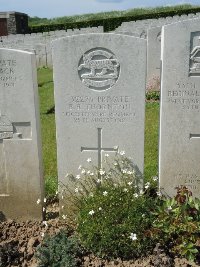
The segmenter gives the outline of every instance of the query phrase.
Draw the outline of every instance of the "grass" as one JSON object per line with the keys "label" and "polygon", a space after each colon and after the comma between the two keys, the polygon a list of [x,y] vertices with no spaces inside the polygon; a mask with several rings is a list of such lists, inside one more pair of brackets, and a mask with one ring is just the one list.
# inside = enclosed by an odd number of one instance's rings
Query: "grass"
{"label": "grass", "polygon": [[158,141],[159,111],[159,103],[153,102],[151,103],[146,103],[146,107],[145,130],[145,153],[144,164],[145,166],[144,171],[144,175],[147,181],[150,177],[157,175],[158,175]]}
{"label": "grass", "polygon": [[57,166],[56,145],[56,141],[55,118],[55,114],[46,114],[54,105],[54,98],[53,83],[52,70],[47,68],[39,68],[38,71],[38,85],[39,89],[40,107],[41,130],[42,132],[42,141],[44,172],[45,177],[46,195],[52,195],[56,193],[57,187]]}
{"label": "grass", "polygon": [[[40,114],[42,134],[43,153],[44,169],[46,189],[46,195],[53,195],[57,189],[57,168],[56,145],[56,141],[55,118],[54,113],[47,114],[49,110],[51,110],[54,105],[53,86],[52,70],[47,68],[38,69],[38,82],[39,86],[40,108]],[[145,136],[145,171],[144,169],[145,180],[147,180],[151,177],[157,175],[158,171],[158,132],[159,110],[159,103],[147,103],[146,106]]]}

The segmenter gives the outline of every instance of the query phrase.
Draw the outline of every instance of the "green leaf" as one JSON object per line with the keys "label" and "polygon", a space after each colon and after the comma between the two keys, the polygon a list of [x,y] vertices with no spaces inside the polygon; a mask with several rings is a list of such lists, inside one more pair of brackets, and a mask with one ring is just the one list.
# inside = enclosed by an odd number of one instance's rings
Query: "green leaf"
{"label": "green leaf", "polygon": [[195,248],[191,250],[193,254],[194,252],[194,254],[198,253],[198,250]]}
{"label": "green leaf", "polygon": [[198,211],[199,209],[199,205],[196,201],[195,203],[195,207]]}
{"label": "green leaf", "polygon": [[188,250],[189,249],[194,247],[194,244],[192,243],[188,243],[187,246]]}

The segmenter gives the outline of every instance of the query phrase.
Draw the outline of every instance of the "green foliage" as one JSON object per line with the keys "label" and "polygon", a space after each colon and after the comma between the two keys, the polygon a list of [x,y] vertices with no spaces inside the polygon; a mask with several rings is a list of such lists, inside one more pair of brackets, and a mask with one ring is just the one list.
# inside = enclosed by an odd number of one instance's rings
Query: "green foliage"
{"label": "green foliage", "polygon": [[[157,192],[157,177],[153,177],[151,182],[147,182],[142,190],[141,183],[142,178],[137,168],[132,162],[132,160],[124,156],[124,151],[120,151],[111,164],[108,154],[105,154],[104,162],[105,168],[99,169],[91,165],[92,169],[86,168],[79,166],[80,173],[75,177],[69,174],[69,178],[75,182],[75,189],[70,197],[71,202],[77,205],[77,231],[82,244],[89,251],[102,258],[114,259],[112,258],[133,259],[150,254],[157,243],[168,249],[171,254],[185,257],[191,261],[196,260],[199,254],[200,228],[200,200],[192,198],[191,192],[184,186],[178,188],[177,195],[172,198],[166,197]],[[65,194],[69,189],[61,191]],[[92,159],[87,159],[90,164]]]}
{"label": "green foliage", "polygon": [[46,114],[49,109],[53,106],[54,106],[54,97],[53,78],[53,70],[49,68],[39,68],[37,72],[38,85],[39,89],[40,107],[40,113],[42,114]]}
{"label": "green foliage", "polygon": [[45,178],[45,189],[46,195],[47,197],[51,197],[55,196],[58,188],[58,184],[57,177],[52,176],[48,176],[46,177]]}
{"label": "green foliage", "polygon": [[44,161],[44,169],[45,177],[57,177],[57,164],[56,145],[56,135],[55,122],[55,118],[54,114],[47,115],[43,114],[42,113],[40,118],[41,120],[42,140],[42,149]]}
{"label": "green foliage", "polygon": [[157,217],[153,224],[154,228],[153,230],[155,234],[154,238],[158,239],[160,243],[165,245],[167,244],[173,254],[178,255],[185,257],[189,260],[195,260],[196,256],[198,252],[196,245],[197,242],[200,238],[200,200],[193,198],[191,192],[184,186],[177,188],[177,195],[171,199],[167,198],[163,198],[155,213],[156,217]]}
{"label": "green foliage", "polygon": [[160,99],[160,92],[158,91],[148,91],[150,92],[146,92],[146,100],[157,101],[161,100]]}
{"label": "green foliage", "polygon": [[[129,10],[122,12],[113,12],[94,14],[88,14],[79,16],[67,17],[49,20],[47,24],[37,25],[33,25],[33,20],[36,23],[37,20],[29,19],[30,23],[29,30],[32,33],[41,32],[45,32],[57,30],[64,30],[76,28],[94,27],[103,26],[106,32],[115,30],[119,26],[124,22],[139,20],[150,19],[187,14],[192,13],[196,13],[200,11],[200,7],[194,7],[190,5],[179,5],[181,6],[165,7],[159,7],[151,9],[152,8],[144,9],[137,9]],[[43,19],[38,23],[45,23],[47,19]]]}
{"label": "green foliage", "polygon": [[[104,191],[99,191],[95,192],[94,197],[87,200],[82,207],[82,211],[80,213],[78,231],[83,245],[90,251],[99,256],[109,258],[118,258],[129,259],[141,256],[151,252],[156,243],[151,239],[151,235],[149,228],[151,224],[152,218],[149,211],[153,203],[152,199],[148,199],[143,196],[134,199],[129,196],[134,193],[131,189],[129,194],[123,192],[123,188],[118,188],[114,190],[111,186],[103,188],[108,191],[108,196],[106,198],[102,195]],[[138,240],[131,240],[131,236],[135,234],[137,239]],[[94,210],[94,216],[88,213]],[[101,212],[98,208],[102,208]]]}
{"label": "green foliage", "polygon": [[[82,243],[86,249],[101,257],[108,258],[115,258],[119,257],[125,259],[135,258],[146,254],[151,251],[155,245],[154,241],[151,237],[150,227],[154,218],[154,216],[151,211],[155,204],[155,199],[148,193],[152,191],[149,189],[150,183],[145,184],[145,192],[140,188],[141,177],[135,167],[130,160],[122,156],[118,155],[115,159],[114,164],[108,164],[104,170],[99,170],[98,175],[97,173],[92,176],[92,180],[95,185],[88,195],[82,197],[80,201],[77,230],[79,234]],[[91,176],[87,179],[91,181]],[[84,169],[86,172],[86,176],[88,171]]]}
{"label": "green foliage", "polygon": [[0,247],[0,266],[2,267],[6,267],[10,265],[13,262],[18,265],[19,263],[20,254],[18,250],[18,242],[14,240],[12,240],[8,242],[1,242]]}
{"label": "green foliage", "polygon": [[54,82],[53,81],[53,70],[49,68],[45,67],[41,67],[43,68],[38,68],[37,79],[38,77],[38,86],[41,87],[45,84],[50,83]]}
{"label": "green foliage", "polygon": [[159,124],[159,103],[154,102],[152,103],[146,103],[146,107],[145,126],[145,151],[144,156],[145,154],[144,163],[144,167],[145,165],[144,171],[144,175],[147,181],[153,176],[157,175],[158,171],[158,136],[159,130],[158,132]]}
{"label": "green foliage", "polygon": [[194,8],[192,5],[186,4],[184,5],[168,6],[164,7],[148,8],[137,8],[120,11],[102,12],[93,14],[93,13],[89,14],[77,15],[60,17],[49,19],[45,18],[33,17],[29,17],[29,26],[45,24],[66,23],[78,22],[94,20],[98,20],[104,18],[113,18],[126,16],[130,16],[146,14],[150,13],[165,12],[173,10],[185,10],[189,9]]}
{"label": "green foliage", "polygon": [[40,100],[40,117],[41,121],[42,139],[42,143],[44,164],[45,182],[46,191],[47,195],[51,195],[56,193],[57,188],[57,168],[56,145],[56,137],[55,122],[55,118],[54,114],[47,115],[48,110],[54,105],[54,95],[53,84],[52,69],[46,68],[39,68],[38,71],[39,98]]}
{"label": "green foliage", "polygon": [[37,250],[36,257],[39,261],[39,267],[76,267],[78,262],[78,258],[82,255],[82,250],[76,237],[72,236],[69,237],[67,232],[63,230],[62,229],[59,233],[54,236],[50,237],[45,237],[43,243],[39,246]]}
{"label": "green foliage", "polygon": [[33,17],[29,17],[28,22],[29,26],[34,25],[42,24],[46,24],[50,23],[51,20],[46,18],[42,18],[35,16]]}

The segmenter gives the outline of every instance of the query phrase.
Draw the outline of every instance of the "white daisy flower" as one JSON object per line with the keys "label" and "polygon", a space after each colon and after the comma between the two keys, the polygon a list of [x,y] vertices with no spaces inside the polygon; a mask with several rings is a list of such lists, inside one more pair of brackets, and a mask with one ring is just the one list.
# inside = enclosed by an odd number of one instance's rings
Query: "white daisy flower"
{"label": "white daisy flower", "polygon": [[132,241],[138,240],[137,239],[137,235],[135,233],[131,233],[130,238]]}
{"label": "white daisy flower", "polygon": [[93,215],[95,213],[94,210],[90,210],[92,211],[89,211],[89,215]]}
{"label": "white daisy flower", "polygon": [[43,223],[47,228],[48,226],[47,221],[43,221]]}
{"label": "white daisy flower", "polygon": [[154,180],[152,181],[157,181],[158,179],[157,175],[156,177],[155,175],[152,179]]}
{"label": "white daisy flower", "polygon": [[108,194],[107,190],[106,192],[105,190],[103,193],[104,196],[107,196]]}
{"label": "white daisy flower", "polygon": [[105,174],[105,170],[104,172],[101,168],[99,172],[101,174],[99,175],[104,175]]}
{"label": "white daisy flower", "polygon": [[90,159],[89,157],[87,160],[88,163],[92,161],[91,157]]}

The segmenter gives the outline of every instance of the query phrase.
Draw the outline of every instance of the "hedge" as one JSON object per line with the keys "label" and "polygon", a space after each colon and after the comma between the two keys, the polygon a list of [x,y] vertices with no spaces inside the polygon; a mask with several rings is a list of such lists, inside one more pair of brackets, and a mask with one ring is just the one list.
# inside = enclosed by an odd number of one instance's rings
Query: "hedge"
{"label": "hedge", "polygon": [[157,19],[163,17],[171,17],[177,15],[181,16],[182,15],[187,15],[191,13],[195,14],[200,11],[200,7],[197,8],[181,9],[166,11],[158,12],[154,13],[150,13],[138,15],[125,16],[117,17],[102,19],[86,21],[72,22],[56,24],[45,24],[34,26],[30,26],[29,29],[29,33],[46,32],[58,30],[64,30],[80,28],[94,27],[103,26],[105,32],[112,31],[114,30],[122,24],[122,22],[126,22],[139,20],[152,19]]}

